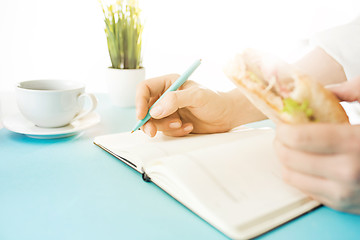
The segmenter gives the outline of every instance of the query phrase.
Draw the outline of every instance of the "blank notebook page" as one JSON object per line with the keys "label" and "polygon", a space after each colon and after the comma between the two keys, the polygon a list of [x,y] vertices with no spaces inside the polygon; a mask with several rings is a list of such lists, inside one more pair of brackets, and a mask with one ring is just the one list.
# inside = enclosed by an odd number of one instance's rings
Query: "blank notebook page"
{"label": "blank notebook page", "polygon": [[[155,183],[158,176],[164,183],[163,188],[168,191],[175,190],[174,194],[181,201],[189,201],[197,209],[215,213],[214,218],[220,217],[230,224],[240,224],[250,221],[267,212],[271,212],[305,198],[301,192],[287,185],[281,180],[278,163],[273,148],[274,130],[248,130],[239,138],[228,143],[224,143],[204,149],[193,151],[170,157],[159,159],[147,174],[154,176]],[[171,179],[168,183],[165,179]]]}

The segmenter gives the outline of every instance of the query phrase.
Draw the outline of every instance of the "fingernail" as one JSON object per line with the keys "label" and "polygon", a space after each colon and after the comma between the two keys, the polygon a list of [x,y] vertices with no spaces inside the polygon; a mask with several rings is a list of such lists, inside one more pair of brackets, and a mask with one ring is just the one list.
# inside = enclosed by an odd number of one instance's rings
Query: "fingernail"
{"label": "fingernail", "polygon": [[193,130],[193,126],[191,125],[187,126],[184,128],[184,131],[189,132]]}
{"label": "fingernail", "polygon": [[176,121],[177,122],[171,122],[169,125],[170,128],[174,128],[174,129],[182,127],[181,126],[181,124],[180,123]]}
{"label": "fingernail", "polygon": [[153,116],[160,116],[163,111],[163,108],[160,106],[156,106],[150,110],[150,115]]}

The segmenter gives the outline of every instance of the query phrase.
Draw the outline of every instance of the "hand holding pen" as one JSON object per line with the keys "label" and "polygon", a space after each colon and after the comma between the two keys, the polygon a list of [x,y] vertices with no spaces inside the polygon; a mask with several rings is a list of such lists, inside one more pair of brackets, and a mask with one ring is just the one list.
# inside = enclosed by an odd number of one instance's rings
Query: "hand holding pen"
{"label": "hand holding pen", "polygon": [[[196,69],[201,63],[201,59],[196,61],[183,73],[183,74],[176,79],[156,101],[153,106],[151,106],[146,116],[142,119],[137,122],[133,130],[131,131],[133,132],[135,131],[145,124],[151,117],[150,112],[152,109],[154,105],[156,105],[167,93],[175,91],[185,83],[188,78]],[[157,111],[158,107],[154,110],[152,111],[153,113]]]}
{"label": "hand holding pen", "polygon": [[217,92],[202,87],[196,82],[189,80],[184,83],[177,91],[168,92],[160,101],[155,104],[154,103],[180,76],[176,74],[172,74],[145,80],[138,86],[136,100],[136,110],[138,119],[143,119],[147,114],[150,107],[153,106],[150,112],[151,118],[140,128],[149,136],[154,137],[157,131],[162,131],[165,135],[174,136],[184,136],[190,133],[203,133],[224,132],[230,130],[233,126],[231,120],[234,112],[232,96],[234,92],[227,93]]}

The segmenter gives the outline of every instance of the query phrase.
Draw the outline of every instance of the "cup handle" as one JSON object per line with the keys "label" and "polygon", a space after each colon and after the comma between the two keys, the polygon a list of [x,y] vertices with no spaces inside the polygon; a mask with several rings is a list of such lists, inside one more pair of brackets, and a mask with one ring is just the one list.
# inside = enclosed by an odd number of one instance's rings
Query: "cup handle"
{"label": "cup handle", "polygon": [[91,102],[91,107],[90,105],[89,109],[82,111],[70,122],[72,122],[79,119],[84,117],[88,115],[90,113],[96,109],[98,102],[98,101],[95,95],[91,93],[83,93],[79,95],[77,99],[78,99],[79,102],[79,99],[83,97],[87,97],[89,98]]}

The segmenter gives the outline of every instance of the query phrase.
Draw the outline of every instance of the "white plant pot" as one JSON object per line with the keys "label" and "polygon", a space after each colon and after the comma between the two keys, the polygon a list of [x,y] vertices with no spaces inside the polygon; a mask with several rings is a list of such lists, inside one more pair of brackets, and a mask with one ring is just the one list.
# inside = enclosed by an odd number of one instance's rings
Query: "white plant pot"
{"label": "white plant pot", "polygon": [[145,68],[135,69],[120,69],[108,68],[107,80],[108,90],[109,96],[113,104],[120,107],[135,107],[136,88],[139,83],[145,79]]}

